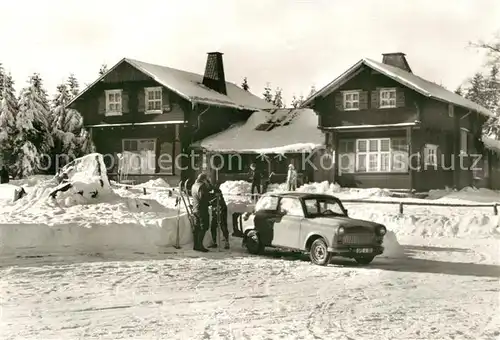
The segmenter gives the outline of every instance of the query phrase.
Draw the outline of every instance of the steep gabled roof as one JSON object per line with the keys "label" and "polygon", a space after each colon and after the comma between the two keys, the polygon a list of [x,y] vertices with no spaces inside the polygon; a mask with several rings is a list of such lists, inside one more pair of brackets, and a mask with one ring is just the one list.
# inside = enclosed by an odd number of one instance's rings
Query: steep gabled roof
{"label": "steep gabled roof", "polygon": [[311,109],[279,109],[268,112],[266,111],[260,111],[254,112],[246,122],[239,123],[222,132],[210,136],[194,144],[193,147],[200,147],[208,151],[219,152],[274,154],[278,154],[290,152],[309,152],[325,144],[325,136],[321,130],[317,127],[317,114]]}
{"label": "steep gabled roof", "polygon": [[230,82],[226,82],[227,95],[222,94],[207,87],[202,84],[203,76],[199,74],[193,73],[164,66],[152,64],[128,58],[124,58],[90,85],[70,102],[68,106],[75,101],[113,70],[123,63],[127,63],[165,87],[187,100],[193,103],[255,111],[258,110],[275,109],[276,107],[262,99]]}
{"label": "steep gabled roof", "polygon": [[485,116],[490,117],[494,116],[494,113],[480,105],[469,100],[432,82],[415,75],[400,68],[385,64],[369,59],[362,59],[330,83],[310,97],[305,100],[301,107],[305,107],[311,104],[315,98],[326,95],[334,91],[344,84],[348,79],[364,65],[372,69],[381,73],[399,83],[427,97],[432,98],[459,106],[479,113]]}

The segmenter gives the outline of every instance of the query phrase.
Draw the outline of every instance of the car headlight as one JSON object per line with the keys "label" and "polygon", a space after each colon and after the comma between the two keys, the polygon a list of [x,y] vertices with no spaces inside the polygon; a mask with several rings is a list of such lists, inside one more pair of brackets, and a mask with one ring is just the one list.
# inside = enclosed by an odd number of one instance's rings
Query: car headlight
{"label": "car headlight", "polygon": [[386,230],[385,226],[379,226],[378,229],[378,234],[382,236],[386,234],[387,230]]}
{"label": "car headlight", "polygon": [[337,231],[338,234],[341,235],[345,233],[345,228],[343,227],[339,227]]}

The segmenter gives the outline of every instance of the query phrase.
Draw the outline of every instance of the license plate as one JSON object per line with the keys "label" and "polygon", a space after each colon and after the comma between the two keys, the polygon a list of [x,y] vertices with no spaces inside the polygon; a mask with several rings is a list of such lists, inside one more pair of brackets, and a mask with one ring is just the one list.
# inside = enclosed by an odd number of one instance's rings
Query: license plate
{"label": "license plate", "polygon": [[371,248],[357,248],[356,251],[356,253],[372,253],[373,251],[373,249]]}

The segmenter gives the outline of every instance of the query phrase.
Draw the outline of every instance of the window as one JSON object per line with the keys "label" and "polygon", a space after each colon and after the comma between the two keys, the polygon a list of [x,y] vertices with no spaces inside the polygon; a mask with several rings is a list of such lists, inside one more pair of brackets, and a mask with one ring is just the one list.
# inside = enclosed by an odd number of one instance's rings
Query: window
{"label": "window", "polygon": [[338,154],[339,152],[338,159],[339,164],[338,168],[340,173],[353,173],[355,170],[355,157],[356,153],[355,150],[356,140],[339,140]]}
{"label": "window", "polygon": [[407,172],[409,163],[409,153],[408,146],[406,138],[392,138],[391,141],[391,170],[395,172]]}
{"label": "window", "polygon": [[386,89],[381,89],[380,92],[380,108],[395,108],[396,106],[396,89],[394,88],[390,88]]}
{"label": "window", "polygon": [[438,162],[437,152],[438,146],[433,144],[426,144],[424,148],[424,164],[427,166],[437,166]]}
{"label": "window", "polygon": [[343,104],[344,110],[359,110],[359,91],[345,91],[347,92],[343,92]]}
{"label": "window", "polygon": [[460,153],[463,154],[467,154],[468,150],[467,144],[468,134],[467,130],[463,129],[461,129],[460,136]]}
{"label": "window", "polygon": [[280,212],[286,214],[284,215],[296,216],[300,216],[300,217],[304,216],[303,211],[302,205],[299,199],[290,197],[283,197],[280,201],[279,206],[279,210]]}
{"label": "window", "polygon": [[146,114],[155,113],[162,113],[162,87],[150,87],[145,89],[146,93],[145,92],[146,104]]}
{"label": "window", "polygon": [[118,90],[107,90],[105,91],[106,99],[106,116],[110,116],[121,115],[122,113],[122,90],[120,89]]}
{"label": "window", "polygon": [[382,139],[360,139],[356,140],[356,163],[358,172],[387,172],[391,170],[390,163],[391,158],[390,145],[390,138],[384,138]]}
{"label": "window", "polygon": [[123,174],[154,174],[156,170],[156,139],[123,139],[122,141],[123,157],[119,166],[120,172]]}
{"label": "window", "polygon": [[345,216],[345,213],[339,201],[332,199],[305,199],[304,201],[306,209],[307,214],[311,216],[324,215],[332,214]]}
{"label": "window", "polygon": [[264,195],[258,201],[255,206],[255,211],[268,210],[277,210],[278,202],[278,196]]}

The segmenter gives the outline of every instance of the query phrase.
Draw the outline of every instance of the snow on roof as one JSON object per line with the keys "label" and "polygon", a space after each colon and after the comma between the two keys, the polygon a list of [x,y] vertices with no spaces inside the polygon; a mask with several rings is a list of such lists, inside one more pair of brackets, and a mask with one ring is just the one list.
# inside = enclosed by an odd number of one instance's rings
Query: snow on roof
{"label": "snow on roof", "polygon": [[224,131],[206,138],[194,144],[193,146],[198,146],[208,151],[271,154],[281,154],[291,152],[309,152],[324,145],[325,137],[323,133],[317,126],[317,114],[311,109],[278,109],[270,112],[264,111],[258,111],[253,113],[246,122],[236,124]]}
{"label": "snow on roof", "polygon": [[128,58],[124,58],[102,76],[89,86],[69,103],[69,105],[123,62],[126,62],[145,74],[149,76],[157,82],[186,99],[194,103],[217,106],[256,111],[256,110],[275,109],[277,108],[270,103],[248,91],[246,91],[231,82],[226,82],[227,95],[222,94],[207,87],[202,84],[203,79],[203,75],[198,74],[159,65],[152,64]]}
{"label": "snow on roof", "polygon": [[482,142],[483,142],[485,147],[490,150],[500,153],[500,140],[493,138],[496,136],[489,136],[491,137],[485,136],[482,137]]}
{"label": "snow on roof", "polygon": [[344,84],[347,79],[363,65],[365,65],[381,73],[403,85],[427,97],[433,98],[450,103],[475,111],[488,117],[494,116],[494,113],[480,105],[473,102],[453,92],[448,90],[441,86],[397,67],[385,64],[367,58],[359,61],[349,69],[329,84],[312,96],[308,98],[302,105],[303,107],[309,104],[318,96],[330,93]]}

